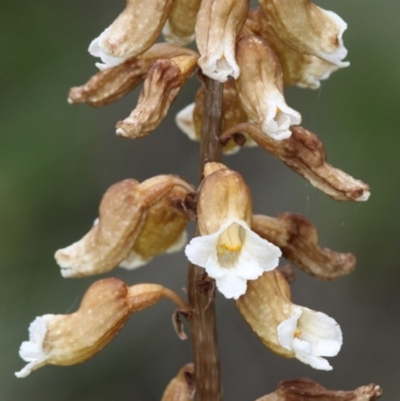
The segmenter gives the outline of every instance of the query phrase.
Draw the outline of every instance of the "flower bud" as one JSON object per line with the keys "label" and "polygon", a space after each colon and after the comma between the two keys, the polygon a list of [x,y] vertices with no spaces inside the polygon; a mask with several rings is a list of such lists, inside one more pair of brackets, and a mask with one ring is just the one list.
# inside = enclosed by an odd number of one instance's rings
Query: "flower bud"
{"label": "flower bud", "polygon": [[134,139],[143,137],[147,135],[159,125],[167,113],[169,108],[177,96],[179,92],[196,67],[197,57],[190,55],[186,55],[173,58],[169,60],[160,60],[154,63],[147,75],[136,107],[126,119],[117,123],[117,135]]}
{"label": "flower bud", "polygon": [[262,148],[267,152],[275,156],[285,163],[287,166],[307,180],[315,187],[334,199],[340,201],[367,201],[370,195],[369,186],[363,182],[354,178],[342,171],[335,168],[327,162],[325,148],[317,136],[313,133],[300,126],[293,126],[290,128],[292,135],[289,139],[279,142],[271,140],[268,136],[264,135],[260,128],[255,124],[247,124],[244,123],[232,128],[221,135],[220,140],[224,142],[232,137],[235,133],[242,132],[249,136]]}
{"label": "flower bud", "polygon": [[236,79],[240,73],[240,69],[235,59],[235,44],[246,19],[249,4],[248,0],[203,0],[198,13],[196,27],[196,42],[201,56],[198,63],[204,75],[220,82],[225,82],[230,76]]}
{"label": "flower bud", "polygon": [[185,252],[189,260],[193,263],[204,268],[209,276],[215,279],[217,288],[227,298],[238,298],[246,292],[247,280],[255,280],[265,271],[274,269],[277,265],[281,253],[279,249],[253,232],[250,228],[252,215],[252,201],[250,192],[242,177],[237,173],[218,163],[206,163],[204,177],[199,193],[197,211],[200,236],[192,239],[186,247]]}
{"label": "flower bud", "polygon": [[309,379],[297,379],[293,380],[286,380],[279,383],[276,391],[255,401],[308,401],[312,400],[319,401],[376,401],[382,394],[382,390],[378,385],[372,384],[360,387],[352,391],[342,391],[328,390],[322,386],[320,384]]}
{"label": "flower bud", "polygon": [[[99,210],[99,220],[89,232],[79,241],[63,249],[57,251],[55,255],[57,262],[61,267],[61,274],[65,277],[82,277],[90,275],[104,273],[111,270],[117,266],[130,255],[130,259],[125,262],[125,266],[137,266],[155,255],[159,251],[166,250],[179,242],[182,235],[183,221],[179,214],[171,215],[171,212],[166,212],[167,226],[163,227],[153,219],[163,213],[160,209],[165,210],[174,198],[194,190],[186,181],[174,176],[161,175],[149,179],[140,184],[134,180],[125,180],[114,185],[108,189],[103,198]],[[179,193],[172,191],[174,187],[181,187],[185,191]],[[157,228],[157,224],[159,228],[160,238],[156,237],[153,230]],[[144,228],[144,235],[134,247]],[[148,221],[149,210],[153,207],[157,208],[151,213]],[[132,257],[131,251],[136,253],[136,258]],[[154,250],[149,249],[155,244]],[[176,222],[171,221],[176,217]]]}
{"label": "flower bud", "polygon": [[103,63],[96,63],[96,66],[101,70],[113,67],[122,63],[129,58],[137,56],[141,54],[151,47],[156,41],[161,32],[174,0],[126,0],[126,8],[108,28],[97,38],[93,40],[89,47],[89,53],[96,57],[100,57]]}
{"label": "flower bud", "polygon": [[323,280],[333,280],[351,272],[355,269],[356,258],[351,253],[338,253],[326,248],[321,248],[318,243],[318,233],[314,225],[307,219],[303,216],[291,213],[285,213],[279,215],[275,218],[259,215],[254,215],[251,226],[253,231],[262,237],[280,248],[284,257],[296,265],[309,274]]}
{"label": "flower bud", "polygon": [[178,374],[168,385],[163,394],[162,401],[188,401],[192,400],[195,392],[194,365],[190,363],[191,364],[187,364],[181,368]]}
{"label": "flower bud", "polygon": [[68,102],[72,104],[81,103],[86,103],[96,107],[106,105],[119,99],[134,89],[143,81],[151,66],[159,59],[168,59],[183,55],[196,55],[196,52],[174,44],[162,43],[153,45],[149,50],[136,57],[131,57],[121,64],[116,66],[99,72],[95,75],[83,86],[71,88],[69,95]]}
{"label": "flower bud", "polygon": [[264,133],[276,140],[286,139],[291,136],[290,126],[300,124],[301,120],[301,115],[296,111],[287,106],[283,94],[282,72],[278,60],[268,45],[261,39],[254,35],[248,35],[242,37],[238,42],[236,48],[236,56],[238,64],[241,70],[241,74],[236,81],[237,88],[241,98],[243,106],[249,118],[255,122],[258,123]]}
{"label": "flower bud", "polygon": [[304,307],[291,303],[290,287],[286,280],[280,272],[276,271],[266,272],[256,280],[249,281],[246,293],[239,298],[236,303],[242,316],[265,345],[278,355],[289,358],[296,358],[316,369],[323,370],[331,370],[332,368],[323,356],[336,356],[342,346],[342,335],[339,325],[331,318],[322,312],[316,312]]}
{"label": "flower bud", "polygon": [[174,0],[174,2],[163,30],[163,34],[166,40],[166,41],[173,42],[183,45],[187,45],[194,40],[195,29],[197,14],[200,7],[201,0]]}
{"label": "flower bud", "polygon": [[[283,83],[285,86],[294,85],[305,88],[316,89],[320,87],[320,80],[328,79],[331,73],[339,69],[339,66],[331,63],[312,55],[304,54],[290,48],[287,44],[283,42],[273,28],[268,18],[259,7],[250,11],[245,25],[255,34],[267,42],[277,57],[282,68],[283,76]],[[342,63],[341,67],[348,66],[348,63]]]}
{"label": "flower bud", "polygon": [[129,287],[121,280],[114,278],[107,278],[96,282],[90,286],[83,298],[78,311],[65,315],[55,315],[49,314],[38,317],[32,322],[29,328],[30,337],[29,341],[23,342],[20,349],[20,357],[29,363],[21,371],[16,373],[16,377],[25,377],[35,370],[47,364],[60,365],[71,365],[83,362],[95,355],[113,339],[124,325],[131,314],[153,305],[163,297],[169,298],[181,307],[186,305],[175,293],[159,285],[153,284],[141,284]]}
{"label": "flower bud", "polygon": [[347,28],[347,24],[338,15],[331,11],[327,11],[315,5],[309,0],[302,0],[294,2],[289,0],[259,0],[259,3],[264,12],[268,17],[272,26],[280,38],[290,47],[300,53],[313,55],[341,67],[347,66],[349,63],[341,61],[347,56],[347,51],[343,45],[342,35]]}
{"label": "flower bud", "polygon": [[[240,123],[248,121],[247,115],[243,107],[233,79],[229,79],[224,84],[223,89],[222,112],[222,132]],[[201,87],[197,92],[194,103],[186,107],[177,114],[176,121],[178,126],[191,140],[200,141],[202,129],[202,120],[204,96],[204,87]],[[232,138],[223,148],[224,154],[235,154],[240,148]],[[250,147],[257,145],[247,136],[245,145]]]}

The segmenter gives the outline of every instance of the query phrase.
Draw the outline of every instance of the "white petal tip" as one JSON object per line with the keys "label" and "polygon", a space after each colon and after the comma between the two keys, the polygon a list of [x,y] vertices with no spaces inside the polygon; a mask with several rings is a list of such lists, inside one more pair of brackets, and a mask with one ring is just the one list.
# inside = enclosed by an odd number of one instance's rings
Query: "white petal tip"
{"label": "white petal tip", "polygon": [[73,102],[71,98],[68,98],[67,101],[69,104],[73,104]]}
{"label": "white petal tip", "polygon": [[190,139],[194,141],[198,141],[196,135],[194,121],[193,116],[195,105],[195,103],[191,103],[183,109],[177,113],[175,120],[177,125],[183,133],[187,135]]}
{"label": "white petal tip", "polygon": [[369,198],[371,194],[369,191],[365,191],[362,195],[355,199],[356,201],[360,202],[367,201]]}
{"label": "white petal tip", "polygon": [[122,137],[128,137],[128,135],[122,128],[118,128],[116,131],[117,136]]}

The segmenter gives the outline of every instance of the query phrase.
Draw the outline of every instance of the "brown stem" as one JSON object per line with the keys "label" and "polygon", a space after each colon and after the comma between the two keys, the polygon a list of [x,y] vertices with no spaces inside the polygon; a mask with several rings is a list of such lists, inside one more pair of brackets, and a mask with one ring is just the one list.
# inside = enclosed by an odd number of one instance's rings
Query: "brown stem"
{"label": "brown stem", "polygon": [[[188,278],[188,293],[189,303],[193,309],[193,314],[190,319],[191,341],[195,367],[196,387],[197,401],[222,401],[222,385],[217,338],[215,310],[213,299],[209,302],[213,295],[214,281],[208,277],[203,268],[190,264]],[[211,161],[219,161],[221,156],[222,148],[218,140],[218,136],[221,132],[222,94],[223,88],[222,84],[203,75],[202,80],[205,87],[202,122],[202,133],[200,157],[200,174],[202,175],[204,164]]]}

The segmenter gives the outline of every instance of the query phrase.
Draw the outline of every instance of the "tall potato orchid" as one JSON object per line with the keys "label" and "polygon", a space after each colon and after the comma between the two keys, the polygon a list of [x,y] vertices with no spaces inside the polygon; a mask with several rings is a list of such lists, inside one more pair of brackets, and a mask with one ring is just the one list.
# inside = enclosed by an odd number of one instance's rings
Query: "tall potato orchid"
{"label": "tall potato orchid", "polygon": [[[131,315],[167,298],[174,303],[173,326],[180,339],[186,339],[182,317],[188,321],[194,362],[186,364],[170,382],[162,396],[163,401],[222,401],[223,395],[216,329],[215,301],[219,293],[234,302],[245,321],[267,348],[282,357],[295,359],[317,370],[331,370],[335,363],[325,359],[339,354],[343,340],[339,323],[327,314],[298,305],[291,298],[292,269],[280,263],[281,256],[307,273],[321,280],[334,280],[353,271],[356,259],[352,254],[333,251],[320,245],[316,227],[305,217],[294,213],[283,213],[276,217],[254,214],[251,190],[240,173],[221,163],[221,154],[235,154],[243,145],[256,146],[273,155],[319,190],[336,201],[367,201],[370,195],[369,186],[328,163],[325,148],[316,135],[300,125],[301,113],[287,104],[284,89],[291,85],[315,89],[334,72],[349,65],[342,37],[347,25],[340,17],[305,0],[259,0],[260,8],[249,9],[249,0],[126,0],[126,9],[89,45],[89,52],[101,60],[95,64],[100,70],[83,85],[70,90],[68,101],[101,107],[118,100],[143,83],[138,102],[128,117],[115,123],[118,138],[135,139],[147,137],[161,123],[183,86],[193,75],[197,75],[201,84],[193,102],[177,114],[177,126],[192,139],[200,142],[200,183],[193,185],[183,178],[166,173],[139,182],[132,178],[116,183],[107,190],[100,202],[98,217],[81,239],[56,251],[55,256],[63,277],[72,279],[106,273],[118,267],[135,269],[166,253],[184,250],[189,261],[187,287],[183,296],[155,282],[127,284],[117,278],[102,278],[89,287],[77,311],[69,314],[45,314],[35,319],[29,329],[29,340],[22,343],[19,354],[28,364],[15,374],[21,378],[48,364],[69,365],[85,362],[113,340]],[[275,392],[262,397],[258,401],[335,400],[373,401],[382,394],[380,386],[370,385],[347,392],[328,390],[307,378],[280,382]],[[186,228],[190,218],[197,223],[195,236],[188,241]],[[196,42],[197,50],[183,46]],[[155,43],[162,32],[166,41]]]}

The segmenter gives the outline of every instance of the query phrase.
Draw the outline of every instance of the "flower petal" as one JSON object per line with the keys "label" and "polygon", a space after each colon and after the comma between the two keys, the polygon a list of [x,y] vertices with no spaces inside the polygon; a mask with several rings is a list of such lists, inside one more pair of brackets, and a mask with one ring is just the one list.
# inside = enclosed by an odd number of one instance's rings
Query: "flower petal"
{"label": "flower petal", "polygon": [[228,274],[216,279],[216,285],[219,291],[228,299],[232,298],[236,300],[237,299],[246,292],[247,286],[247,280],[240,277],[234,274]]}

